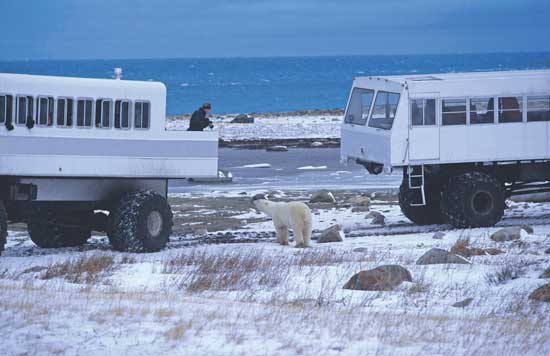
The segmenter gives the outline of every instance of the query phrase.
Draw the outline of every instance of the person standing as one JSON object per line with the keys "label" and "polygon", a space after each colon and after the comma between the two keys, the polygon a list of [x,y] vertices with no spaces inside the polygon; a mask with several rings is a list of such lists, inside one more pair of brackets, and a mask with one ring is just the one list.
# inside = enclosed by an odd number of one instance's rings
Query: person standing
{"label": "person standing", "polygon": [[213,124],[208,117],[211,110],[211,103],[204,103],[201,107],[192,114],[189,127],[187,131],[203,131],[207,127],[213,128]]}

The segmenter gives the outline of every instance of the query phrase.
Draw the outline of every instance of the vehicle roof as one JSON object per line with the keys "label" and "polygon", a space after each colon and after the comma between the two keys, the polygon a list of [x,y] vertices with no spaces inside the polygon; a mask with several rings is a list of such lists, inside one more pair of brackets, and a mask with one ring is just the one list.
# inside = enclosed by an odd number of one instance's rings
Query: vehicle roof
{"label": "vehicle roof", "polygon": [[412,82],[427,82],[442,81],[449,82],[456,81],[473,80],[496,79],[516,79],[529,78],[535,76],[539,78],[544,77],[550,79],[550,70],[517,70],[515,71],[501,71],[479,72],[449,73],[425,74],[405,75],[383,76],[378,76],[358,77],[355,79],[384,79],[402,84],[406,84]]}
{"label": "vehicle roof", "polygon": [[166,90],[165,86],[162,82],[146,81],[122,80],[109,79],[87,78],[52,76],[38,75],[20,74],[4,73],[0,73],[0,81],[4,80],[21,82],[24,83],[29,83],[33,82],[40,83],[47,81],[48,83],[63,86],[63,85],[92,86],[118,88],[131,88],[136,89],[140,88],[147,89],[159,89]]}

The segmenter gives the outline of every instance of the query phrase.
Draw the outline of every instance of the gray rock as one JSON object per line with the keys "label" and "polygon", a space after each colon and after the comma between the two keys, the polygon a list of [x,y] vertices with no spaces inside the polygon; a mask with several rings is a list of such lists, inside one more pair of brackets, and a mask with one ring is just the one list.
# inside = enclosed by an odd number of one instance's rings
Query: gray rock
{"label": "gray rock", "polygon": [[550,267],[548,267],[541,275],[539,278],[549,279],[550,277]]}
{"label": "gray rock", "polygon": [[466,306],[470,305],[473,300],[473,298],[467,298],[463,300],[452,304],[452,307],[459,308],[465,308]]}
{"label": "gray rock", "polygon": [[431,237],[434,239],[443,239],[443,238],[446,234],[442,232],[437,232]]}
{"label": "gray rock", "polygon": [[311,203],[335,203],[336,201],[334,196],[331,192],[324,190],[321,191],[313,193],[309,201]]}
{"label": "gray rock", "polygon": [[351,212],[356,213],[358,212],[361,213],[369,212],[370,210],[371,209],[367,206],[356,206],[351,209]]}
{"label": "gray rock", "polygon": [[530,226],[526,225],[522,225],[521,227],[520,225],[520,228],[527,232],[530,235],[534,234],[534,229]]}
{"label": "gray rock", "polygon": [[541,302],[550,302],[550,283],[544,285],[540,287],[535,290],[530,294],[529,299]]}
{"label": "gray rock", "polygon": [[361,253],[365,253],[371,251],[368,248],[364,247],[360,247],[353,249],[353,252]]}
{"label": "gray rock", "polygon": [[509,241],[518,240],[521,238],[521,234],[522,228],[518,227],[508,227],[499,230],[493,233],[490,238],[494,241],[499,242],[504,242]]}
{"label": "gray rock", "polygon": [[287,152],[289,147],[281,145],[277,145],[275,146],[271,146],[267,148],[266,147],[266,151],[273,152]]}
{"label": "gray rock", "polygon": [[370,204],[370,199],[368,196],[364,195],[357,195],[359,196],[350,197],[352,198],[348,199],[348,203],[349,203],[356,206],[364,206],[368,207]]}
{"label": "gray rock", "polygon": [[338,242],[342,242],[343,240],[341,229],[342,228],[338,225],[334,225],[321,232],[321,235],[318,237],[317,242],[318,243]]}
{"label": "gray rock", "polygon": [[316,142],[312,142],[310,146],[313,147],[319,147],[323,146],[323,143],[318,141],[314,141]]}
{"label": "gray rock", "polygon": [[437,248],[433,248],[429,250],[418,259],[416,263],[418,265],[443,264],[469,264],[470,262],[464,258],[454,254],[450,253],[445,250]]}
{"label": "gray rock", "polygon": [[248,124],[253,124],[254,122],[254,118],[245,114],[239,114],[241,115],[237,115],[231,122],[231,123]]}
{"label": "gray rock", "polygon": [[343,289],[370,291],[390,291],[401,284],[404,281],[412,282],[412,276],[408,270],[398,265],[383,265],[371,270],[362,271],[352,276],[348,282],[344,285]]}
{"label": "gray rock", "polygon": [[375,211],[371,211],[366,217],[368,219],[372,219],[371,222],[371,224],[378,225],[385,225],[385,216],[379,212]]}
{"label": "gray rock", "polygon": [[544,253],[546,254],[550,254],[550,248],[546,249]]}

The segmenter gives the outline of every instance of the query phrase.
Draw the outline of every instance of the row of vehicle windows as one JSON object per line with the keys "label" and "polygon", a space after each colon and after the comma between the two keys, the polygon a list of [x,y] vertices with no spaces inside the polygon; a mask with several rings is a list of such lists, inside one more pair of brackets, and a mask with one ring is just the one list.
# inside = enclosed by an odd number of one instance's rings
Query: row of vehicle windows
{"label": "row of vehicle windows", "polygon": [[126,100],[99,99],[60,97],[55,99],[49,96],[40,96],[36,97],[23,95],[10,95],[0,94],[0,124],[10,125],[14,120],[17,125],[32,127],[35,123],[42,127],[51,127],[55,125],[59,127],[72,127],[89,128],[93,127],[107,129],[113,128],[117,129],[148,129],[150,125],[150,114],[151,110],[149,102],[138,100],[134,101]]}
{"label": "row of vehicle windows", "polygon": [[368,126],[381,129],[390,130],[392,127],[396,112],[400,97],[401,94],[382,91],[378,91],[375,99],[375,92],[372,90],[362,90],[361,99],[361,114],[358,118],[354,115],[350,115],[346,122],[364,126],[368,122]]}
{"label": "row of vehicle windows", "polygon": [[[539,122],[550,121],[550,95],[545,96],[531,96],[525,97],[519,96],[492,98],[494,97],[481,98],[441,99],[441,126],[473,124],[514,123],[523,122],[525,113],[527,122]],[[411,122],[413,126],[417,126],[436,125],[436,103],[435,99],[415,99],[411,101]]]}

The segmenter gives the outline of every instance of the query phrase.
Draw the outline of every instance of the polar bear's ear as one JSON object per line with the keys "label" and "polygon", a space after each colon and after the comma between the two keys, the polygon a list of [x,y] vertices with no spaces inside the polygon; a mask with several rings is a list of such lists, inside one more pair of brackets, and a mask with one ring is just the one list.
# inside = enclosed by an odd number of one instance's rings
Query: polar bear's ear
{"label": "polar bear's ear", "polygon": [[264,194],[257,194],[253,196],[252,200],[253,202],[257,200],[267,200]]}

